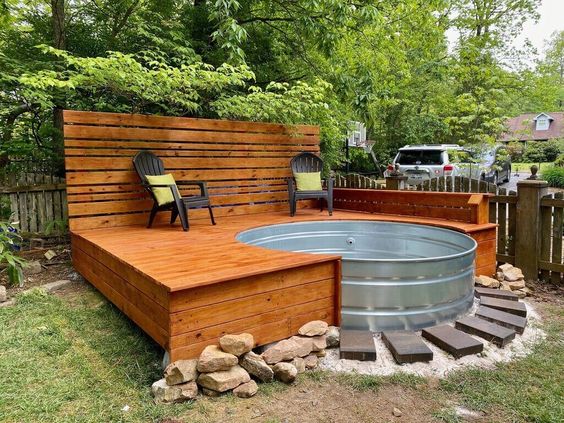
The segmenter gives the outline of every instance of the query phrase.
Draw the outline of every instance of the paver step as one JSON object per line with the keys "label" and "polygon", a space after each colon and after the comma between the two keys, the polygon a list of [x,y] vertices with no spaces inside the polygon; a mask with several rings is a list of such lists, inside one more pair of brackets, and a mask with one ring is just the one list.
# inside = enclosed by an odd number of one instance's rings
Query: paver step
{"label": "paver step", "polygon": [[340,358],[344,359],[364,361],[376,361],[376,349],[375,347],[373,333],[369,331],[342,329],[340,335]]}
{"label": "paver step", "polygon": [[433,360],[433,353],[430,349],[417,334],[411,331],[384,331],[382,334],[382,340],[392,354],[397,363],[427,362]]}
{"label": "paver step", "polygon": [[469,335],[448,325],[441,325],[422,330],[422,336],[440,348],[450,353],[456,358],[472,354],[476,354],[483,351],[483,343]]}
{"label": "paver step", "polygon": [[526,318],[509,313],[499,310],[488,307],[482,306],[476,311],[475,315],[478,317],[508,328],[515,330],[517,333],[522,334],[526,326],[527,320]]}
{"label": "paver step", "polygon": [[510,291],[490,288],[480,287],[475,287],[474,295],[478,298],[485,297],[490,297],[509,300],[514,301],[518,301],[518,295]]}
{"label": "paver step", "polygon": [[502,348],[515,338],[515,331],[513,330],[485,320],[479,318],[474,316],[467,316],[455,322],[455,328],[463,331],[483,338],[497,345]]}
{"label": "paver step", "polygon": [[492,308],[520,316],[525,317],[527,316],[527,310],[525,304],[521,302],[516,302],[516,301],[500,299],[488,297],[480,297],[480,305],[486,306]]}

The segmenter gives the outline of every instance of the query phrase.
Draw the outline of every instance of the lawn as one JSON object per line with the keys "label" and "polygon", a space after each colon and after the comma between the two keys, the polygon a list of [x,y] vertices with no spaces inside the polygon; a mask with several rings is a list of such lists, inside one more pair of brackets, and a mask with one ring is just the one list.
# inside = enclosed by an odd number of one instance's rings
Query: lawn
{"label": "lawn", "polygon": [[0,308],[0,422],[91,422],[112,421],[135,422],[155,421],[202,422],[225,421],[280,422],[353,421],[391,421],[391,406],[400,408],[404,414],[401,421],[461,421],[453,411],[457,404],[485,414],[483,421],[513,421],[558,422],[564,420],[563,398],[564,352],[562,337],[564,314],[559,307],[544,307],[552,322],[547,325],[548,338],[528,357],[500,366],[496,371],[471,369],[455,373],[445,380],[441,381],[400,374],[390,377],[377,377],[354,375],[338,375],[317,371],[301,375],[295,387],[288,387],[279,383],[261,385],[259,393],[253,399],[241,400],[228,395],[218,398],[199,398],[196,402],[166,406],[153,404],[149,389],[152,382],[160,377],[161,350],[133,324],[93,289],[85,285],[56,296],[47,295],[37,292],[21,296],[15,306]]}
{"label": "lawn", "polygon": [[515,163],[515,162],[511,164],[512,170],[512,172],[520,172],[518,171],[530,173],[530,167],[535,164],[538,168],[540,164],[539,172],[545,169],[554,165],[554,162],[532,163]]}

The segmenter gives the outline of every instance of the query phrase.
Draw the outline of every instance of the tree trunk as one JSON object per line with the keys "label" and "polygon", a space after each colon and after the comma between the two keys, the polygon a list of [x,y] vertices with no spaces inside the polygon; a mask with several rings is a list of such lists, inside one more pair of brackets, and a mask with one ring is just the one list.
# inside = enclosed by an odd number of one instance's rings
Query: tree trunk
{"label": "tree trunk", "polygon": [[[51,0],[52,16],[53,44],[54,47],[60,50],[66,50],[65,21],[65,5],[64,0]],[[63,118],[64,101],[61,98],[59,101],[55,100],[55,105],[53,109],[53,126],[55,130],[54,136],[55,138],[55,145],[60,145],[62,150]]]}

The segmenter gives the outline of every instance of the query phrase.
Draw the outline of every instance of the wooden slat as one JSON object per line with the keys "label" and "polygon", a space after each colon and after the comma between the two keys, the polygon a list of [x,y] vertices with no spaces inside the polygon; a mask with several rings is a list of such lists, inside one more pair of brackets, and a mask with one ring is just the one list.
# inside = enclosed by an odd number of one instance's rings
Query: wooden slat
{"label": "wooden slat", "polygon": [[65,124],[93,124],[105,126],[127,126],[150,127],[165,128],[211,130],[215,131],[220,130],[225,131],[278,133],[284,131],[290,132],[295,131],[300,133],[313,134],[319,134],[319,127],[314,125],[300,125],[290,126],[274,123],[222,120],[216,120],[192,118],[167,117],[163,116],[116,113],[98,112],[91,112],[68,110],[64,110],[64,117]]}

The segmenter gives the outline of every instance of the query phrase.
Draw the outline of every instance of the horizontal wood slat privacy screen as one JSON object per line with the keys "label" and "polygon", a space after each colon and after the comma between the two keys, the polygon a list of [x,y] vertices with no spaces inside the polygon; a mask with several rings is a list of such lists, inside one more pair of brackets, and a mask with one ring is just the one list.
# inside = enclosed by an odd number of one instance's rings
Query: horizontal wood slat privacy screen
{"label": "horizontal wood slat privacy screen", "polygon": [[[173,174],[176,180],[203,180],[208,182],[211,200],[216,216],[233,215],[288,210],[286,178],[291,175],[289,164],[290,158],[303,150],[319,154],[319,127],[306,125],[290,126],[280,124],[109,113],[73,111],[65,110],[64,115],[64,132],[66,173],[70,227],[72,231],[103,227],[145,224],[152,202],[142,188],[132,165],[132,159],[136,152],[143,149],[150,150],[163,159],[167,171]],[[199,211],[190,211],[190,218],[208,217]],[[189,187],[182,195],[192,194]],[[162,221],[169,217],[164,214]]]}

